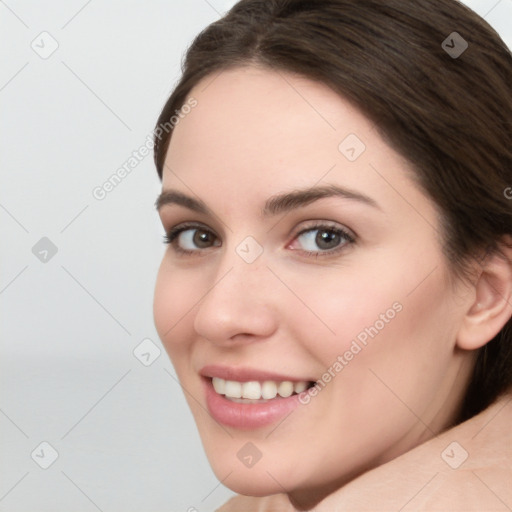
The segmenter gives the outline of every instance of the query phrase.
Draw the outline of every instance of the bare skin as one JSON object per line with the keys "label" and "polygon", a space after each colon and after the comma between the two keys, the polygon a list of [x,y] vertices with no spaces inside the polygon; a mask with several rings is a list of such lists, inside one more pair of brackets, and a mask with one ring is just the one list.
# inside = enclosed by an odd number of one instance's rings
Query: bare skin
{"label": "bare skin", "polygon": [[[474,283],[455,281],[441,248],[439,214],[434,204],[414,183],[408,163],[382,140],[372,123],[349,103],[322,84],[288,74],[252,67],[233,69],[205,79],[190,92],[198,104],[175,128],[169,148],[163,178],[163,191],[175,191],[200,201],[210,210],[203,213],[169,200],[158,211],[166,232],[186,222],[195,223],[176,237],[165,253],[157,280],[154,306],[155,324],[184,388],[210,462],[218,478],[236,492],[260,497],[283,492],[298,511],[311,508],[358,476],[405,453],[452,426],[473,367],[476,350],[497,334],[512,314],[510,264],[495,257],[475,271]],[[307,404],[299,406],[279,424],[246,430],[220,425],[208,412],[200,371],[207,363],[284,373],[298,380],[318,381],[331,367],[331,379]],[[263,215],[264,204],[279,195],[315,187],[349,189],[349,196],[331,195]],[[378,332],[336,372],[333,364],[351,349],[354,338],[373,325]],[[258,463],[249,468],[240,463],[237,452],[249,441],[263,454]],[[263,251],[250,264],[242,258],[236,247],[249,236],[257,242],[250,250]]]}
{"label": "bare skin", "polygon": [[[512,476],[512,394],[508,392],[482,413],[459,425],[450,429],[394,459],[362,475],[328,496],[314,508],[314,512],[330,512],[334,510],[345,510],[355,512],[371,512],[389,510],[422,512],[441,511],[460,512],[490,510],[508,510],[512,499],[510,484]],[[237,496],[220,508],[217,512],[293,512],[297,510],[291,503],[286,493],[260,498]]]}

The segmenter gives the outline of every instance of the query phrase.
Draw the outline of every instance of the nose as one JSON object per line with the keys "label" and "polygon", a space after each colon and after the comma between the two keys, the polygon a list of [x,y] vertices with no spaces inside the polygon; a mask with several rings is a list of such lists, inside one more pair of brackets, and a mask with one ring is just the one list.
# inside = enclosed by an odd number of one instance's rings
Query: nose
{"label": "nose", "polygon": [[218,345],[231,345],[235,343],[247,343],[268,338],[277,330],[277,311],[274,305],[275,293],[268,287],[272,287],[271,274],[266,265],[247,264],[243,261],[231,261],[230,266],[218,270],[215,280],[199,304],[194,319],[194,326],[196,333]]}

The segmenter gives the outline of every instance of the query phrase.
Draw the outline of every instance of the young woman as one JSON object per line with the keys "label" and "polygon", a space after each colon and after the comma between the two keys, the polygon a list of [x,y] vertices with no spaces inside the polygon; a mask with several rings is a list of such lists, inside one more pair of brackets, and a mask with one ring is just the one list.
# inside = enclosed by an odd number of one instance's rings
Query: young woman
{"label": "young woman", "polygon": [[231,500],[222,510],[510,510],[512,506],[511,402],[512,364],[512,54],[485,21],[455,0],[242,0],[223,18],[206,28],[194,41],[186,55],[182,77],[161,113],[155,132],[155,161],[163,186],[157,205],[169,245],[157,278],[154,307],[156,327],[176,369],[214,471],[222,483],[242,495]]}

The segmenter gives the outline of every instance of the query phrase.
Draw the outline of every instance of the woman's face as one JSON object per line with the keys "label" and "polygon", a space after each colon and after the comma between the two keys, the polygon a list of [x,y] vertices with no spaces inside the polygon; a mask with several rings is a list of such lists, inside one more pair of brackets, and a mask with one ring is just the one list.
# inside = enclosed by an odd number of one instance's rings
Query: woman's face
{"label": "woman's face", "polygon": [[[361,472],[396,457],[445,428],[453,417],[472,367],[467,354],[457,349],[457,331],[464,313],[461,297],[466,291],[453,287],[440,245],[439,218],[433,203],[414,185],[408,164],[381,139],[375,126],[347,102],[322,84],[288,74],[247,66],[204,78],[190,93],[198,104],[183,111],[170,141],[158,210],[171,242],[164,255],[157,279],[154,307],[156,327],[174,365],[216,475],[227,486],[243,494],[259,495],[286,492],[304,502],[322,497]],[[317,380],[316,387],[300,391]]]}

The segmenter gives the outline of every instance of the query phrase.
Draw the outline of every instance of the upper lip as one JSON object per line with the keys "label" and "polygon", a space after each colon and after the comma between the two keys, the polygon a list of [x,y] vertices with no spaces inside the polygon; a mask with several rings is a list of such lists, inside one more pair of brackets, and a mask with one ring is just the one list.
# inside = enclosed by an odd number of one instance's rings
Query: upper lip
{"label": "upper lip", "polygon": [[301,381],[314,382],[316,379],[301,378],[279,374],[274,372],[247,367],[233,367],[209,364],[203,367],[199,373],[204,377],[212,378],[214,377],[221,378],[225,380],[244,382],[253,381],[257,381],[261,382],[266,381],[288,381],[297,382]]}

